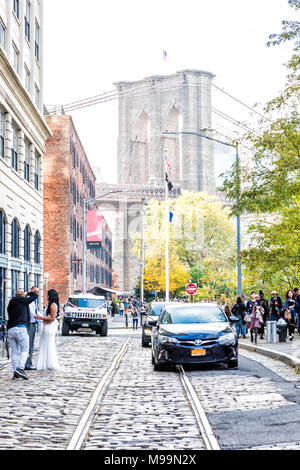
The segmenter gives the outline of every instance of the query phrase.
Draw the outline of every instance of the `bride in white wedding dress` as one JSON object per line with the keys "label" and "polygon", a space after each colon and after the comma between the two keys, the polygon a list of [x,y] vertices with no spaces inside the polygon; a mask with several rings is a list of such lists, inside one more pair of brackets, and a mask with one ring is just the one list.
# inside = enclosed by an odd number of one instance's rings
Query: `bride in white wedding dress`
{"label": "bride in white wedding dress", "polygon": [[40,339],[38,355],[36,365],[36,370],[58,370],[60,367],[56,350],[55,337],[58,330],[57,312],[59,312],[59,297],[57,292],[53,289],[48,291],[48,307],[46,311],[46,316],[42,316],[38,315],[35,318],[39,320],[43,320],[43,329],[42,334]]}

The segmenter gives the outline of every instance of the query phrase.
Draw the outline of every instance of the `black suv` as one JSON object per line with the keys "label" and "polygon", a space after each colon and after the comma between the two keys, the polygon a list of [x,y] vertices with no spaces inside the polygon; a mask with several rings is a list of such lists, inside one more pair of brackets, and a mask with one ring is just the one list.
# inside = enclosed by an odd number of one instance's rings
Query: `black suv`
{"label": "black suv", "polygon": [[150,308],[148,312],[145,320],[142,327],[142,346],[145,347],[149,346],[151,344],[152,326],[149,325],[148,322],[157,320],[162,310],[166,304],[166,302],[152,302]]}

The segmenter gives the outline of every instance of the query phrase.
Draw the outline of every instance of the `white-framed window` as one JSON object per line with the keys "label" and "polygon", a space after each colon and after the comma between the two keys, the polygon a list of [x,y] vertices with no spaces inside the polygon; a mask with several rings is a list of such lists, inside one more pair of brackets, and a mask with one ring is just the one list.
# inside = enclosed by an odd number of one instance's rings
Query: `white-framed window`
{"label": "white-framed window", "polygon": [[17,47],[13,41],[12,45],[13,53],[13,66],[16,72],[18,73],[19,69],[19,51]]}
{"label": "white-framed window", "polygon": [[28,93],[30,92],[30,72],[27,66],[25,64],[24,66],[24,76],[25,88]]}
{"label": "white-framed window", "polygon": [[19,19],[19,0],[13,0],[13,10],[17,18]]}
{"label": "white-framed window", "polygon": [[5,130],[5,115],[4,111],[0,109],[0,157],[4,158],[4,148]]}
{"label": "white-framed window", "polygon": [[29,42],[30,42],[30,5],[31,7],[29,0],[26,0],[25,9],[25,15],[24,19],[25,25],[24,23],[25,31],[25,35]]}
{"label": "white-framed window", "polygon": [[5,48],[5,28],[4,24],[0,18],[0,47]]}
{"label": "white-framed window", "polygon": [[40,161],[40,157],[38,153],[36,151],[35,154],[35,162],[34,179],[34,185],[35,189],[39,190],[39,173]]}
{"label": "white-framed window", "polygon": [[39,109],[40,103],[40,92],[39,88],[35,83],[35,103],[36,107],[38,107]]}
{"label": "white-framed window", "polygon": [[11,166],[16,170],[14,171],[18,171],[18,130],[13,124],[12,127],[12,138],[11,157]]}
{"label": "white-framed window", "polygon": [[39,62],[40,56],[40,27],[36,19],[35,24],[35,57]]}
{"label": "white-framed window", "polygon": [[24,179],[29,182],[30,178],[30,143],[25,139],[24,143],[25,145],[24,165]]}

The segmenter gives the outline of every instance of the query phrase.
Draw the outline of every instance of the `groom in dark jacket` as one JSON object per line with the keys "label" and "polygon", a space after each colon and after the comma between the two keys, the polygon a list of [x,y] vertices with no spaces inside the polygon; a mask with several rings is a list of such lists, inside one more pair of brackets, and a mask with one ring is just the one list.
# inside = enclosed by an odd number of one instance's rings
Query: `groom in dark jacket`
{"label": "groom in dark jacket", "polygon": [[29,336],[28,331],[30,327],[30,319],[29,304],[35,301],[38,297],[37,293],[33,292],[26,294],[24,292],[18,291],[10,301],[7,308],[8,316],[8,321],[7,326],[8,332],[8,336],[12,351],[12,363],[14,374],[13,379],[23,378],[24,380],[28,380],[28,376],[25,374],[24,369],[29,350]]}

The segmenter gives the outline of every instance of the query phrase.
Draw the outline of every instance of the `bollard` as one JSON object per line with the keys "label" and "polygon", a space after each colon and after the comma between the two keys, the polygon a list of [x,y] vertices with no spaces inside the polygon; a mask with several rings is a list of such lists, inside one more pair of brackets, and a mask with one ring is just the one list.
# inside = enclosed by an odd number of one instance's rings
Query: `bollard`
{"label": "bollard", "polygon": [[271,321],[267,321],[266,324],[266,339],[267,343],[271,343]]}
{"label": "bollard", "polygon": [[271,342],[275,344],[277,341],[277,322],[275,321],[271,321],[271,332],[272,330],[271,336],[272,340]]}
{"label": "bollard", "polygon": [[267,343],[274,343],[274,345],[277,341],[276,332],[277,334],[277,328],[276,321],[268,321],[266,322],[267,328]]}

